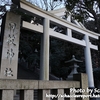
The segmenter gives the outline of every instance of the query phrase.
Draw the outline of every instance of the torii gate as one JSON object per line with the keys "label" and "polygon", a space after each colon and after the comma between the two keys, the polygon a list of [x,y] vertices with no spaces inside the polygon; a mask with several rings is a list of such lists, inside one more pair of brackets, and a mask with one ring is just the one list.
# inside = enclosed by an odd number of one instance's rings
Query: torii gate
{"label": "torii gate", "polygon": [[[90,42],[89,39],[90,38],[96,39],[97,40],[100,35],[99,35],[84,28],[78,26],[67,21],[56,16],[49,12],[43,10],[29,3],[24,0],[20,0],[20,6],[19,10],[23,11],[27,14],[33,16],[35,15],[38,16],[43,19],[43,25],[39,25],[28,23],[30,22],[22,21],[22,28],[24,28],[41,33],[42,33],[41,46],[41,55],[40,72],[40,79],[43,80],[49,80],[49,37],[51,36],[73,43],[80,45],[83,47],[84,47],[84,51],[86,67],[86,71],[88,76],[88,79],[89,87],[94,87],[94,81],[93,77],[92,68],[91,54],[90,49],[98,50],[98,47]],[[8,13],[6,19],[4,35],[3,45],[2,54],[1,67],[0,74],[0,78],[7,79],[17,79],[17,71],[18,53],[19,43],[20,25],[20,17],[21,16],[10,13]],[[56,25],[60,25],[66,28],[66,30],[67,30],[65,34],[62,34],[58,32],[56,32],[51,28],[50,27],[50,23],[55,23]],[[84,35],[84,38],[82,40],[72,37],[72,31],[75,31],[83,35]]]}

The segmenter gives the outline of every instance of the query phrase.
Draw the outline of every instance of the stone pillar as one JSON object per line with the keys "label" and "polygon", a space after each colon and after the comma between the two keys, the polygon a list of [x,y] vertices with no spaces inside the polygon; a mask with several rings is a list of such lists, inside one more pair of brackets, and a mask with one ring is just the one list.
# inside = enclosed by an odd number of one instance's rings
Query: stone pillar
{"label": "stone pillar", "polygon": [[69,35],[67,36],[72,37],[72,30],[69,28],[67,28],[67,34],[65,35]]}
{"label": "stone pillar", "polygon": [[2,95],[2,100],[14,100],[14,91],[12,90],[3,90]]}
{"label": "stone pillar", "polygon": [[34,100],[34,95],[33,97],[34,93],[34,90],[24,90],[24,100]]}
{"label": "stone pillar", "polygon": [[10,12],[8,13],[7,14],[5,24],[4,36],[3,40],[2,55],[1,59],[0,74],[0,78],[7,79],[17,79],[17,72],[18,62],[18,58],[19,42],[20,26],[20,17],[21,16],[17,15],[14,14]]}
{"label": "stone pillar", "polygon": [[[72,37],[72,30],[69,28],[67,28],[66,35],[69,35],[67,36]],[[71,22],[71,16],[70,14],[67,18],[67,21]]]}
{"label": "stone pillar", "polygon": [[43,90],[42,93],[43,91],[43,95],[42,100],[50,100],[50,97],[46,97],[46,94],[50,95],[48,94],[50,94],[50,90]]}
{"label": "stone pillar", "polygon": [[[58,94],[60,95],[64,95],[64,89],[58,89]],[[59,97],[58,100],[65,100],[64,97]]]}
{"label": "stone pillar", "polygon": [[88,84],[90,88],[94,87],[94,82],[92,68],[92,63],[91,59],[92,61],[91,56],[90,47],[89,43],[89,39],[88,35],[85,35],[84,39],[86,43],[86,47],[84,48],[85,56],[85,60],[86,68],[86,72],[88,76]]}
{"label": "stone pillar", "polygon": [[49,80],[49,20],[45,18],[44,21],[43,29],[43,33],[41,41],[41,56],[40,59],[41,57],[40,68],[40,79],[43,80]]}
{"label": "stone pillar", "polygon": [[[86,90],[84,92],[79,94],[80,95],[89,95],[88,91],[87,93],[88,83],[88,79],[87,74],[82,73],[80,74],[75,74],[73,75],[73,79],[76,81],[80,81],[80,88]],[[77,100],[90,100],[89,97],[84,97],[86,98],[77,98]],[[75,98],[75,100],[76,100],[76,99]]]}

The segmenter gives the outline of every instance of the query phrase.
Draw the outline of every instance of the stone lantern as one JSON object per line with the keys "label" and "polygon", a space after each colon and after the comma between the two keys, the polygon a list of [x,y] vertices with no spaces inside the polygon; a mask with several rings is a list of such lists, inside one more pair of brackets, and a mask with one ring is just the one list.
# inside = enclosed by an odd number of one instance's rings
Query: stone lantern
{"label": "stone lantern", "polygon": [[74,55],[73,55],[71,60],[67,61],[64,62],[67,63],[72,63],[74,65],[70,66],[72,68],[71,72],[68,76],[68,79],[73,79],[73,74],[77,74],[78,72],[77,73],[77,68],[80,67],[76,64],[79,63],[80,63],[84,61],[77,60]]}

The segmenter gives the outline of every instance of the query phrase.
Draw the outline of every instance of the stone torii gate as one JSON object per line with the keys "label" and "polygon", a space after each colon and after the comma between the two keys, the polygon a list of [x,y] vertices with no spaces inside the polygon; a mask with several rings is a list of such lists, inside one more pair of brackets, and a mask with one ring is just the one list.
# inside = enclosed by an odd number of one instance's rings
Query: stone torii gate
{"label": "stone torii gate", "polygon": [[[43,24],[35,25],[37,24],[32,24],[26,21],[22,21],[22,28],[23,28],[41,33],[42,34],[41,41],[41,51],[40,74],[40,79],[43,80],[49,80],[49,40],[50,36],[52,36],[62,40],[77,44],[83,47],[84,47],[84,51],[86,67],[86,71],[88,76],[88,81],[89,87],[94,87],[94,82],[92,69],[92,65],[91,54],[90,49],[98,50],[98,47],[90,42],[90,38],[97,40],[100,35],[99,35],[84,28],[78,26],[65,20],[58,17],[49,12],[43,10],[29,3],[24,0],[20,0],[20,6],[19,10],[22,11],[23,11],[27,14],[33,16],[38,16],[43,19]],[[0,70],[0,78],[5,79],[17,79],[18,60],[19,41],[20,29],[20,15],[17,15],[12,13],[8,13],[6,17],[5,27],[4,34],[3,45],[2,52],[2,56]],[[53,23],[56,25],[66,28],[66,33],[64,34],[62,34],[53,30],[54,29],[50,28],[50,24],[51,24]],[[73,31],[77,32],[84,36],[84,37],[82,40],[72,37]]]}

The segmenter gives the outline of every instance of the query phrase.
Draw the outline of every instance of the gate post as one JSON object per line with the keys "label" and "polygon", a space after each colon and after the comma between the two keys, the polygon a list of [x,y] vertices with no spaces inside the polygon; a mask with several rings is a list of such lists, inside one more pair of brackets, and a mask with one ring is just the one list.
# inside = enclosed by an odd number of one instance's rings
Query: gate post
{"label": "gate post", "polygon": [[[75,74],[73,75],[73,79],[76,81],[80,81],[80,87],[81,89],[85,89],[85,92],[80,95],[89,95],[88,91],[87,93],[88,83],[88,79],[87,74],[82,73],[80,74]],[[89,100],[89,97],[84,97],[86,98],[78,98],[78,100]]]}
{"label": "gate post", "polygon": [[84,49],[85,58],[86,72],[88,76],[88,84],[90,88],[94,88],[94,80],[93,75],[92,62],[91,54],[89,41],[89,37],[90,36],[86,35],[85,34],[84,39],[86,43],[86,47]]}
{"label": "gate post", "polygon": [[43,80],[49,80],[49,19],[45,18],[44,17],[43,31],[43,35],[41,41],[41,57],[40,62],[41,60],[40,65],[40,79]]}
{"label": "gate post", "polygon": [[20,16],[18,15],[12,14],[14,13],[9,12],[8,14],[7,12],[6,19],[4,29],[4,35],[3,39],[2,54],[1,60],[0,73],[0,78],[7,79],[17,79],[17,75],[18,63],[18,56],[19,46],[19,42],[20,26]]}

